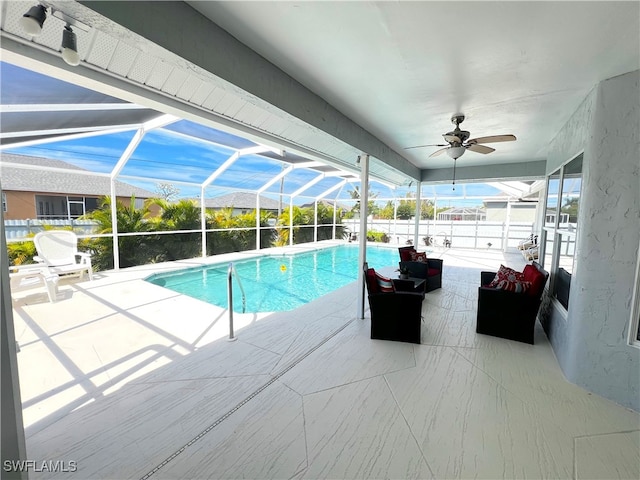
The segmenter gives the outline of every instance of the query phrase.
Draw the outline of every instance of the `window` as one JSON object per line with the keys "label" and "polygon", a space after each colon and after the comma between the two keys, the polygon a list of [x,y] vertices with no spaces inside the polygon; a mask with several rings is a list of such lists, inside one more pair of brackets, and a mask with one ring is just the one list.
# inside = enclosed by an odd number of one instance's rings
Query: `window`
{"label": "window", "polygon": [[582,174],[582,154],[581,154],[550,175],[547,181],[547,195],[542,243],[543,252],[542,257],[543,266],[551,273],[550,290],[553,296],[564,308],[568,309],[571,279],[573,272],[581,186]]}
{"label": "window", "polygon": [[85,214],[98,208],[98,202],[97,198],[87,197],[77,197],[58,195],[36,195],[36,201],[38,206],[37,213],[37,219],[64,219],[69,220],[78,218]]}
{"label": "window", "polygon": [[559,169],[548,177],[547,182],[547,196],[545,208],[545,218],[542,243],[543,247],[542,264],[546,270],[551,272],[553,268],[553,263],[552,265],[554,246],[556,241],[555,236],[558,213],[558,201],[560,185],[561,170]]}
{"label": "window", "polygon": [[632,300],[629,336],[629,343],[638,347],[640,347],[640,245],[638,251],[638,255],[636,267],[635,286]]}
{"label": "window", "polygon": [[7,200],[6,193],[4,192],[2,192],[2,206],[3,212],[7,212]]}

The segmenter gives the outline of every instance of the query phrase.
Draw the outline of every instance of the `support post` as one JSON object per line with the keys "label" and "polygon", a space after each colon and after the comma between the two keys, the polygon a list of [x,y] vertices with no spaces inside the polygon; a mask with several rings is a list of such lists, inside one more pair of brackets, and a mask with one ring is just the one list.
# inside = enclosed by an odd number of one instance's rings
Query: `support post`
{"label": "support post", "polygon": [[366,261],[367,229],[368,201],[369,179],[369,155],[365,154],[359,156],[359,161],[361,169],[360,178],[361,182],[360,195],[360,225],[359,248],[358,277],[358,307],[357,315],[359,319],[364,319],[365,293],[364,265]]}
{"label": "support post", "polygon": [[260,193],[256,193],[256,250],[260,250],[261,246],[261,229],[260,200]]}
{"label": "support post", "polygon": [[203,185],[201,188],[200,202],[201,212],[201,232],[202,238],[201,242],[202,250],[201,255],[202,253],[202,258],[206,258],[207,254],[207,248],[206,225],[206,216],[205,193],[205,188]]}
{"label": "support post", "polygon": [[318,239],[318,201],[316,198],[314,205],[314,243],[317,243]]}
{"label": "support post", "polygon": [[421,211],[421,182],[419,181],[417,182],[416,197],[416,201],[415,222],[414,243],[414,247],[418,250],[419,240],[419,234]]}
{"label": "support post", "polygon": [[114,270],[119,270],[119,246],[118,237],[117,214],[117,198],[115,181],[115,177],[112,177],[110,181],[111,214],[112,233],[113,237],[112,239],[113,243],[113,266]]}
{"label": "support post", "polygon": [[506,252],[507,250],[509,234],[510,226],[511,206],[511,202],[509,198],[507,201],[507,207],[506,218],[504,235],[503,242],[503,249],[502,247],[503,252]]}
{"label": "support post", "polygon": [[[11,296],[10,297],[8,260],[3,215],[0,210],[0,253],[1,257],[0,266],[1,271],[0,294],[1,298],[0,307],[1,336],[0,347],[1,360],[0,362],[2,387],[1,392],[1,454],[3,465],[5,461],[27,461],[27,454],[22,411],[22,405],[19,381],[17,355]],[[3,470],[2,478],[28,479],[27,472],[15,471],[7,472]]]}
{"label": "support post", "polygon": [[293,246],[294,242],[293,235],[294,235],[293,224],[294,209],[293,208],[293,196],[291,196],[290,199],[290,203],[289,210],[290,214],[289,225],[289,246]]}

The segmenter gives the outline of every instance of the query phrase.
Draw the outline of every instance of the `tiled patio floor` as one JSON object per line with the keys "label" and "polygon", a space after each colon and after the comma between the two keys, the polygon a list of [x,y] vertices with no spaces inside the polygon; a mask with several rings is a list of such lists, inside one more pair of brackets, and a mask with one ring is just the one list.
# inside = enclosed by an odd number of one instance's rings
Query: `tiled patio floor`
{"label": "tiled patio floor", "polygon": [[77,472],[31,474],[31,478],[520,478],[640,478],[640,415],[566,382],[540,326],[533,346],[475,334],[475,309],[480,270],[495,269],[502,263],[521,268],[523,257],[490,251],[452,250],[440,253],[445,263],[442,289],[428,294],[423,306],[422,345],[370,340],[369,321],[356,319],[356,287],[355,282],[294,311],[267,315],[236,315],[237,342],[226,342],[227,318],[223,310],[139,280],[153,271],[148,267],[100,274],[96,280],[61,286],[59,302],[50,305],[43,294],[22,296],[14,305],[20,376],[29,459],[77,461]]}

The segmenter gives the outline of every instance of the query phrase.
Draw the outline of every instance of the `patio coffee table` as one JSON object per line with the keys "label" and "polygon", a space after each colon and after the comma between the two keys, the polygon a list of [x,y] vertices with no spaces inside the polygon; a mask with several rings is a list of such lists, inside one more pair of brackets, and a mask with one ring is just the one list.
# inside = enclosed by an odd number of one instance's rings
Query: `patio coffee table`
{"label": "patio coffee table", "polygon": [[385,267],[379,270],[381,274],[391,279],[394,285],[394,288],[398,291],[420,292],[420,293],[424,292],[426,279],[422,278],[414,277],[400,278],[400,272],[392,267]]}
{"label": "patio coffee table", "polygon": [[398,274],[396,277],[391,277],[394,286],[397,291],[424,292],[424,285],[426,280],[422,278],[412,277],[404,278],[400,278]]}

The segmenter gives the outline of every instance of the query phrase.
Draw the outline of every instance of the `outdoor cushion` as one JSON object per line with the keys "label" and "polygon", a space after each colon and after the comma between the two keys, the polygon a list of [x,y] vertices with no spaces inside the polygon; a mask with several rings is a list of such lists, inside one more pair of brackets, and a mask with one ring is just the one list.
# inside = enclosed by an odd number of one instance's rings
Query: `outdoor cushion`
{"label": "outdoor cushion", "polygon": [[522,293],[527,292],[530,290],[532,283],[527,281],[511,281],[505,280],[498,283],[494,288],[501,290],[509,291],[517,293]]}
{"label": "outdoor cushion", "polygon": [[414,252],[413,251],[411,261],[423,262],[423,263],[427,262],[427,254],[424,252]]}
{"label": "outdoor cushion", "polygon": [[380,289],[377,280],[376,273],[374,269],[370,268],[366,270],[367,284],[369,290],[369,294],[375,294],[380,293]]}
{"label": "outdoor cushion", "polygon": [[528,291],[529,294],[533,296],[538,296],[538,295],[544,287],[546,280],[544,274],[537,269],[534,265],[530,264],[525,266],[523,272],[523,276],[525,281],[531,282],[531,287]]}
{"label": "outdoor cushion", "polygon": [[[491,288],[496,288],[506,282],[514,283],[520,281],[525,281],[524,274],[508,267],[501,265],[499,269],[491,283],[487,286]],[[505,288],[499,287],[502,289],[507,289]]]}
{"label": "outdoor cushion", "polygon": [[390,278],[383,276],[376,272],[375,273],[377,284],[381,293],[390,293],[395,291],[395,289],[392,281]]}
{"label": "outdoor cushion", "polygon": [[412,246],[409,246],[405,247],[400,247],[398,248],[400,256],[400,261],[412,261],[412,256],[416,251],[414,247]]}

